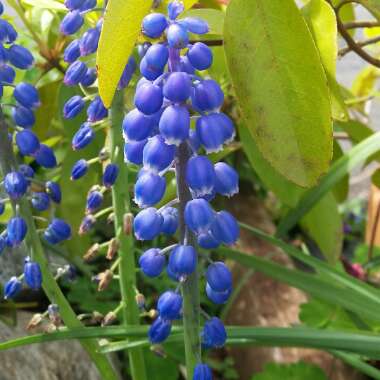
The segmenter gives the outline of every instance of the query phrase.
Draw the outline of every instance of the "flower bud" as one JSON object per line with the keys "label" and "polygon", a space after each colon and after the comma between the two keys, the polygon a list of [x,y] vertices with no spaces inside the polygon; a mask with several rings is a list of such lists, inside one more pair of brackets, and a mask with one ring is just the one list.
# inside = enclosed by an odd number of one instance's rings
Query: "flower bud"
{"label": "flower bud", "polygon": [[208,112],[214,111],[219,109],[223,103],[224,99],[224,95],[218,83],[211,79],[207,79],[202,81],[195,85],[191,96],[193,107],[197,110],[201,111]]}
{"label": "flower bud", "polygon": [[159,77],[163,74],[163,69],[155,68],[154,66],[150,66],[147,61],[145,57],[140,61],[140,72],[147,80],[152,81],[153,81]]}
{"label": "flower bud", "polygon": [[129,112],[128,112],[124,118],[122,126],[124,138],[129,141],[139,141],[144,140],[151,135],[154,127],[154,123],[152,118],[145,115],[136,108]]}
{"label": "flower bud", "polygon": [[161,318],[162,317],[158,317],[153,323],[150,327],[148,334],[149,340],[154,344],[161,343],[166,340],[168,336],[169,336],[171,331],[171,327],[172,327],[170,322]]}
{"label": "flower bud", "polygon": [[11,172],[7,174],[6,175],[4,179],[4,187],[6,192],[11,199],[16,200],[20,199],[26,192],[27,190],[28,184],[24,176],[24,175],[19,172]]}
{"label": "flower bud", "polygon": [[146,251],[140,256],[139,260],[139,264],[143,273],[149,277],[156,277],[160,275],[165,265],[165,256],[161,253],[160,249],[155,248],[151,248]]}
{"label": "flower bud", "polygon": [[160,317],[164,319],[171,320],[181,319],[182,307],[182,299],[181,295],[175,292],[171,291],[167,291],[161,295],[158,300],[157,307]]}
{"label": "flower bud", "polygon": [[184,106],[175,105],[171,105],[166,108],[162,115],[160,119],[159,126],[160,133],[163,137],[166,144],[179,146],[183,141],[189,138],[190,124],[190,115],[188,109]]}
{"label": "flower bud", "polygon": [[86,215],[83,219],[79,228],[79,232],[78,230],[79,235],[83,235],[85,234],[92,228],[96,221],[96,218],[92,215]]}
{"label": "flower bud", "polygon": [[112,280],[113,278],[113,272],[109,270],[107,270],[97,275],[99,276],[98,279],[99,283],[98,284],[98,291],[102,291],[106,289]]}
{"label": "flower bud", "polygon": [[168,61],[169,55],[169,51],[167,47],[163,44],[154,44],[149,47],[144,57],[148,66],[153,68],[159,71],[162,71],[166,65]]}
{"label": "flower bud", "polygon": [[38,313],[36,315],[35,313],[29,321],[26,327],[26,330],[29,331],[35,328],[39,325],[40,325],[44,318],[42,314]]}
{"label": "flower bud", "polygon": [[207,268],[206,276],[207,282],[211,288],[213,290],[217,292],[224,292],[232,288],[232,277],[231,272],[227,266],[222,262],[216,262],[212,264]]}
{"label": "flower bud", "polygon": [[88,10],[92,9],[96,6],[97,2],[96,0],[84,0],[83,4],[80,8],[80,11],[83,12],[87,11]]}
{"label": "flower bud", "polygon": [[15,124],[21,127],[26,128],[32,128],[35,123],[35,116],[33,112],[30,108],[24,107],[20,105],[15,106],[17,107],[13,107],[12,112],[12,117]]}
{"label": "flower bud", "polygon": [[30,166],[25,164],[21,164],[18,169],[21,174],[24,175],[25,178],[29,187],[30,183],[31,185],[31,180],[34,176],[35,175],[34,171]]}
{"label": "flower bud", "polygon": [[74,10],[65,15],[60,25],[60,30],[62,34],[66,35],[70,35],[75,33],[80,29],[84,22],[84,18],[83,17],[77,10]]}
{"label": "flower bud", "polygon": [[6,64],[0,66],[0,82],[9,83],[9,84],[13,83],[16,75],[15,70],[10,66]]}
{"label": "flower bud", "polygon": [[82,177],[87,173],[88,169],[88,164],[86,160],[84,159],[79,159],[74,165],[71,172],[71,180],[77,180]]}
{"label": "flower bud", "polygon": [[123,231],[125,235],[130,235],[132,232],[134,218],[132,213],[125,213],[123,217]]}
{"label": "flower bud", "polygon": [[84,148],[90,144],[94,139],[95,135],[94,131],[91,127],[89,123],[84,123],[80,128],[75,134],[73,137],[72,142],[72,146],[73,150],[79,150]]}
{"label": "flower bud", "polygon": [[208,365],[199,363],[201,364],[199,364],[196,365],[194,371],[193,380],[212,380],[212,373],[211,369]]}
{"label": "flower bud", "polygon": [[13,94],[13,95],[17,101],[19,103],[23,106],[29,108],[34,108],[39,106],[40,104],[39,96],[37,91],[35,87],[27,83],[21,82],[15,87]]}
{"label": "flower bud", "polygon": [[197,255],[195,250],[192,246],[186,245],[177,245],[170,254],[169,259],[169,265],[172,272],[178,277],[185,276],[189,275],[193,273],[196,267],[197,263]]}
{"label": "flower bud", "polygon": [[47,228],[44,233],[44,238],[51,244],[57,244],[65,240],[67,240],[71,238],[71,229],[70,225],[63,220],[62,219],[54,218],[51,222]]}
{"label": "flower bud", "polygon": [[158,317],[158,311],[155,309],[151,309],[147,312],[149,313],[147,313],[149,318],[154,319]]}
{"label": "flower bud", "polygon": [[175,103],[179,103],[184,102],[190,97],[191,93],[192,83],[190,78],[188,74],[183,72],[173,72],[166,81],[163,88],[163,93],[166,98]]}
{"label": "flower bud", "polygon": [[87,70],[87,68],[86,64],[82,62],[77,60],[70,65],[66,71],[63,82],[64,81],[65,85],[70,86],[78,85],[82,79],[86,74]]}
{"label": "flower bud", "polygon": [[49,318],[51,322],[52,322],[54,326],[58,327],[62,322],[59,311],[59,306],[56,304],[50,304],[47,309]]}
{"label": "flower bud", "polygon": [[21,131],[19,131],[16,135],[16,143],[19,150],[21,154],[26,156],[31,155],[33,155],[40,148],[40,144],[39,140],[35,134],[32,131],[25,129]]}
{"label": "flower bud", "polygon": [[113,259],[117,253],[120,245],[118,240],[115,238],[113,238],[110,243],[107,250],[106,257],[107,260],[113,260]]}
{"label": "flower bud", "polygon": [[226,331],[224,326],[221,320],[217,317],[213,317],[205,323],[204,327],[201,334],[202,340],[202,344],[207,348],[216,348],[223,347],[226,341],[227,337]]}
{"label": "flower bud", "polygon": [[171,1],[168,5],[168,15],[170,19],[171,20],[175,20],[184,10],[184,5],[182,1],[174,0],[175,1]]}
{"label": "flower bud", "polygon": [[13,276],[5,283],[4,288],[4,299],[11,299],[13,298],[20,292],[22,288],[22,284],[20,280],[17,277]]}
{"label": "flower bud", "polygon": [[40,144],[40,148],[38,150],[34,155],[35,158],[38,164],[45,168],[51,169],[57,166],[57,163],[56,158],[54,152],[51,148],[44,144]]}
{"label": "flower bud", "polygon": [[143,150],[143,160],[144,168],[149,170],[155,173],[158,173],[171,165],[174,159],[175,155],[175,146],[166,144],[162,136],[158,135],[149,139]]}
{"label": "flower bud", "polygon": [[42,284],[42,275],[40,267],[38,263],[36,262],[31,261],[29,257],[28,256],[25,260],[24,269],[24,280],[25,282],[31,289],[36,290],[40,289]]}
{"label": "flower bud", "polygon": [[[107,220],[107,224],[113,224],[115,220],[115,214],[116,213],[112,212],[108,215]],[[124,232],[126,231],[125,228],[125,223],[124,226]]]}
{"label": "flower bud", "polygon": [[96,81],[97,77],[96,70],[93,68],[88,68],[86,73],[85,75],[82,79],[80,83],[84,86],[86,87],[90,86]]}
{"label": "flower bud", "polygon": [[83,5],[84,1],[85,0],[65,0],[64,3],[67,9],[71,10],[75,10],[80,8]]}
{"label": "flower bud", "polygon": [[172,23],[168,28],[166,33],[168,44],[170,48],[178,49],[182,49],[186,47],[188,45],[189,41],[189,37],[187,29],[182,25],[178,23]]}
{"label": "flower bud", "polygon": [[221,211],[216,214],[214,221],[211,226],[211,232],[215,239],[228,245],[233,245],[237,240],[239,236],[239,226],[236,220],[233,215],[226,211]]}
{"label": "flower bud", "polygon": [[111,188],[114,184],[115,183],[119,173],[119,169],[118,165],[114,164],[108,164],[105,169],[103,175],[103,180],[102,178],[103,185],[107,188]]}
{"label": "flower bud", "polygon": [[155,238],[160,232],[163,221],[162,216],[158,213],[156,209],[152,207],[150,207],[139,212],[136,216],[134,220],[134,230],[136,239],[141,240],[151,240]]}
{"label": "flower bud", "polygon": [[186,179],[187,183],[191,189],[195,197],[201,197],[212,194],[214,189],[215,183],[215,174],[214,167],[210,160],[205,156],[197,156],[189,159],[186,169]]}
{"label": "flower bud", "polygon": [[80,56],[79,40],[77,39],[75,39],[65,48],[63,57],[64,61],[68,63],[72,63],[77,60]]}
{"label": "flower bud", "polygon": [[135,196],[134,199],[135,203],[141,208],[152,206],[159,202],[162,198],[165,192],[166,188],[166,183],[165,179],[157,174],[152,173],[148,172],[140,176],[136,182],[134,189]]}
{"label": "flower bud", "polygon": [[207,282],[206,284],[206,293],[209,299],[214,303],[218,305],[225,304],[228,300],[231,294],[232,290],[232,287],[227,290],[222,292],[218,292],[213,290]]}
{"label": "flower bud", "polygon": [[163,103],[163,95],[161,87],[149,82],[144,84],[137,88],[134,100],[135,105],[140,111],[146,115],[151,115],[159,111]]}
{"label": "flower bud", "polygon": [[97,51],[100,35],[100,30],[97,28],[89,28],[83,35],[80,40],[80,50],[81,56],[85,56],[89,55]]}
{"label": "flower bud", "polygon": [[53,202],[58,204],[61,202],[62,196],[61,189],[58,183],[57,183],[53,181],[47,181],[45,185],[45,190],[48,194]]}
{"label": "flower bud", "polygon": [[178,211],[176,208],[170,207],[166,207],[160,212],[163,218],[163,222],[161,232],[167,235],[174,235],[178,227]]}
{"label": "flower bud", "polygon": [[87,197],[86,208],[86,213],[92,213],[98,209],[101,205],[103,201],[103,196],[102,192],[98,191],[90,191],[90,192]]}
{"label": "flower bud", "polygon": [[151,38],[156,38],[160,37],[168,25],[166,17],[162,14],[158,13],[151,13],[144,17],[142,24],[142,33]]}
{"label": "flower bud", "polygon": [[215,185],[215,189],[219,194],[230,197],[239,192],[239,181],[238,174],[235,169],[223,162],[220,162],[214,165],[216,177]]}
{"label": "flower bud", "polygon": [[127,163],[131,163],[137,165],[141,165],[143,161],[143,152],[144,148],[147,143],[147,139],[140,141],[129,141],[125,143],[124,148],[124,161]]}
{"label": "flower bud", "polygon": [[32,197],[31,201],[33,208],[37,210],[38,211],[44,211],[48,209],[50,205],[50,199],[48,195],[46,193],[42,192],[34,192],[33,194],[32,192]]}
{"label": "flower bud", "polygon": [[118,89],[120,90],[127,87],[135,71],[137,66],[136,61],[132,55],[129,59],[127,64],[124,69],[121,77],[118,84]]}
{"label": "flower bud", "polygon": [[143,294],[139,293],[137,295],[136,293],[135,300],[137,305],[140,310],[144,310],[145,306],[145,296]]}
{"label": "flower bud", "polygon": [[89,248],[83,257],[83,260],[86,261],[90,261],[96,257],[98,255],[100,247],[98,243],[95,243]]}
{"label": "flower bud", "polygon": [[190,230],[197,234],[205,232],[210,226],[214,218],[214,212],[209,204],[206,200],[202,199],[195,199],[188,202],[185,207],[184,216],[186,224]]}
{"label": "flower bud", "polygon": [[88,119],[86,119],[90,122],[96,122],[101,120],[107,117],[108,115],[108,110],[105,108],[101,99],[98,95],[95,98],[90,104],[87,110],[87,115]]}
{"label": "flower bud", "polygon": [[34,65],[34,60],[33,56],[30,52],[29,50],[22,46],[15,44],[13,44],[8,50],[8,58],[11,63],[17,68],[25,70],[29,68]]}
{"label": "flower bud", "polygon": [[113,324],[117,319],[117,314],[116,316],[115,312],[111,311],[106,314],[101,324],[103,326],[108,326]]}
{"label": "flower bud", "polygon": [[207,231],[203,233],[199,233],[197,241],[199,246],[205,249],[213,249],[217,248],[220,244],[220,243],[221,242],[216,239],[215,238],[210,231]]}
{"label": "flower bud", "polygon": [[3,46],[5,45],[1,44],[0,45],[0,64],[2,65],[7,63],[9,57],[8,54],[8,49]]}
{"label": "flower bud", "polygon": [[76,95],[72,97],[64,104],[63,111],[63,115],[65,119],[71,119],[78,115],[83,109],[85,105],[85,102],[81,96],[77,95]]}
{"label": "flower bud", "polygon": [[204,147],[207,153],[222,151],[223,144],[227,143],[233,140],[235,133],[232,121],[228,117],[222,113],[213,113],[211,114],[205,115],[198,119],[196,125],[196,129],[197,135],[201,143]]}
{"label": "flower bud", "polygon": [[209,27],[207,23],[203,19],[195,17],[186,17],[182,19],[178,22],[178,23],[186,28],[189,32],[200,35],[205,34],[209,32]]}
{"label": "flower bud", "polygon": [[0,42],[9,44],[14,42],[17,38],[17,33],[13,26],[7,21],[3,19],[0,19]]}
{"label": "flower bud", "polygon": [[200,71],[208,69],[212,64],[213,60],[213,56],[210,48],[205,44],[201,42],[198,42],[191,46],[187,54],[187,58],[193,67]]}

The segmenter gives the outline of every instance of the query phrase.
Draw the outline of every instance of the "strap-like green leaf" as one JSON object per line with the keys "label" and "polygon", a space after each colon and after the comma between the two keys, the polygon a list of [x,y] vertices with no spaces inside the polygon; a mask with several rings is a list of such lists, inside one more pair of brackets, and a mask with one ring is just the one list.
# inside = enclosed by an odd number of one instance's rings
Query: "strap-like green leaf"
{"label": "strap-like green leaf", "polygon": [[283,218],[278,227],[277,232],[277,236],[282,237],[293,227],[297,224],[302,217],[313,208],[316,203],[328,192],[348,173],[354,168],[366,161],[366,159],[379,150],[380,142],[380,132],[379,132],[366,139],[351,149],[348,153],[343,156],[333,164],[328,174],[323,177],[319,185],[305,193],[299,202],[297,207],[288,212],[288,214]]}

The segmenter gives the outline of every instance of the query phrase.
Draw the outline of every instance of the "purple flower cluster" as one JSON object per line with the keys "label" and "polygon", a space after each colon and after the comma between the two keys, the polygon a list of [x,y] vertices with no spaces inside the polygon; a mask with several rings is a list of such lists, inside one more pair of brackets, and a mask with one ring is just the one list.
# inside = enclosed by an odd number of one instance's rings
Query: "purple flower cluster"
{"label": "purple flower cluster", "polygon": [[[72,143],[72,149],[76,151],[84,149],[92,143],[96,135],[96,131],[103,127],[108,116],[108,111],[103,104],[101,99],[97,94],[96,87],[97,73],[95,67],[90,67],[90,62],[95,60],[86,58],[96,53],[98,46],[102,24],[101,16],[94,26],[83,32],[81,36],[71,41],[67,46],[64,52],[64,61],[69,64],[64,77],[64,83],[68,86],[79,86],[84,95],[76,95],[67,100],[63,109],[63,115],[65,119],[73,119],[83,111],[88,101],[87,119],[73,136]],[[79,229],[79,234],[85,234],[91,229],[96,220],[95,214],[103,204],[105,191],[111,188],[117,179],[119,171],[118,165],[110,163],[104,167],[102,184],[94,186],[89,190],[86,203],[86,214]],[[65,5],[69,11],[61,22],[61,32],[66,35],[72,35],[79,31],[84,23],[84,18],[86,13],[100,10],[96,8],[96,1],[82,0],[66,0]],[[87,174],[90,165],[94,162],[105,162],[108,158],[107,152],[102,151],[97,158],[91,160],[79,159],[73,166],[71,172],[71,180],[78,180]],[[119,84],[119,88],[125,88],[129,83],[136,68],[136,63],[132,57],[127,64]]]}
{"label": "purple flower cluster", "polygon": [[[163,249],[151,248],[144,252],[139,260],[142,272],[149,277],[157,277],[166,269],[167,275],[179,284],[176,289],[167,291],[159,297],[157,307],[159,315],[149,330],[149,338],[152,343],[161,343],[169,336],[173,321],[181,319],[183,299],[180,293],[181,286],[197,268],[198,256],[197,247],[188,243],[196,239],[199,248],[214,249],[223,244],[232,245],[238,240],[239,227],[235,218],[227,211],[215,211],[210,203],[217,195],[230,197],[238,192],[238,173],[225,162],[214,163],[207,157],[208,153],[221,151],[225,145],[233,140],[235,132],[231,119],[219,110],[224,102],[224,94],[218,83],[211,79],[204,79],[195,72],[209,69],[214,58],[209,47],[201,42],[189,44],[189,33],[204,34],[208,32],[208,24],[201,19],[190,17],[176,19],[183,11],[182,2],[174,1],[168,5],[168,17],[162,14],[152,13],[143,19],[142,32],[149,38],[160,38],[160,42],[140,48],[142,58],[140,64],[141,78],[137,85],[134,101],[135,108],[126,114],[122,127],[125,140],[125,161],[142,166],[138,174],[134,190],[134,201],[142,209],[136,216],[134,222],[135,237],[139,240],[152,240],[162,233],[169,235],[175,234],[181,219],[185,224],[185,234],[180,243]],[[232,290],[232,274],[224,262],[211,262],[206,271],[206,294],[213,303],[222,304],[226,302]],[[191,196],[184,207],[183,216],[175,206],[179,201],[174,200],[159,209],[154,207],[162,200],[166,190],[166,173],[174,170],[178,176],[182,168],[179,167],[180,151],[185,151],[189,154],[184,171],[186,190]],[[226,339],[226,331],[220,319],[215,317],[206,321],[201,334],[203,348],[223,347]],[[205,364],[198,364],[193,379],[211,379],[211,371]],[[183,190],[179,188],[178,199]]]}
{"label": "purple flower cluster", "polygon": [[[13,26],[6,20],[0,18],[0,93],[3,94],[3,86],[14,86],[13,97],[16,103],[12,105],[12,119],[15,127],[8,131],[10,142],[14,143],[21,157],[31,157],[36,163],[45,168],[54,168],[57,164],[56,158],[52,149],[46,145],[41,143],[38,138],[31,129],[35,123],[34,111],[40,104],[38,90],[32,85],[25,82],[14,84],[17,69],[26,70],[32,67],[34,63],[34,57],[28,49],[16,43],[17,33]],[[27,199],[35,212],[42,212],[48,210],[52,203],[61,203],[61,191],[59,185],[53,181],[46,182],[35,179],[35,172],[31,166],[22,164],[17,167],[13,167],[11,171],[5,173],[1,185],[0,215],[4,213],[8,204],[13,211],[13,215],[8,221],[6,228],[0,234],[0,254],[6,249],[11,250],[21,245],[26,237],[28,230],[28,223],[21,214],[22,203]],[[12,298],[22,289],[22,279],[30,289],[40,289],[42,282],[41,270],[38,264],[28,257],[25,261],[23,274],[18,277],[14,276],[4,285],[4,298]],[[62,220],[53,217],[43,232],[44,239],[51,244],[56,244],[71,237],[71,227]],[[0,2],[1,15],[3,11],[3,6]]]}

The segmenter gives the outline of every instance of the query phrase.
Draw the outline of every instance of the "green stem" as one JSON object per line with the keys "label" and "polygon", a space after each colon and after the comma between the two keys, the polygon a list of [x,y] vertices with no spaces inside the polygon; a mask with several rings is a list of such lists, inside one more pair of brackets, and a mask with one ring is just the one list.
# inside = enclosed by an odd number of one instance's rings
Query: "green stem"
{"label": "green stem", "polygon": [[[136,277],[135,268],[134,243],[132,235],[126,235],[123,230],[124,215],[130,211],[130,201],[128,179],[128,168],[124,161],[123,156],[124,142],[121,127],[124,115],[124,103],[123,92],[116,92],[111,110],[110,149],[111,161],[119,166],[119,175],[117,180],[112,189],[112,195],[115,219],[114,221],[115,231],[115,236],[118,240],[120,245],[119,252],[119,256],[121,259],[119,266],[119,281],[123,308],[122,312],[124,325],[139,325],[139,311],[135,299]],[[143,353],[141,348],[131,349],[128,353],[132,378],[136,380],[143,380],[147,379]]]}
{"label": "green stem", "polygon": [[[26,242],[34,261],[38,262],[41,268],[43,280],[42,287],[50,302],[58,304],[62,319],[68,328],[75,328],[82,327],[81,323],[78,319],[54,278],[49,269],[48,262],[44,254],[44,250],[41,241],[37,232],[30,206],[27,200],[24,199],[19,202],[20,208],[20,213],[26,221],[28,228],[28,233],[26,238]],[[3,174],[17,169],[17,164],[13,152],[11,144],[8,138],[8,128],[0,107],[0,167]],[[97,367],[103,378],[108,380],[119,379],[109,360],[103,355],[97,352],[98,346],[96,339],[87,341],[81,341],[82,346],[84,347]]]}
{"label": "green stem", "polygon": [[[184,337],[186,362],[187,378],[192,380],[194,368],[201,358],[200,339],[200,303],[198,282],[199,284],[198,272],[197,270],[191,275],[190,275],[182,285],[183,307],[183,315]],[[184,142],[178,149],[178,160],[176,166],[176,174],[179,203],[179,216],[180,238],[183,244],[186,230],[184,218],[184,210],[187,202],[191,199],[191,195],[187,186],[185,179],[185,174],[186,164],[190,155],[187,145]],[[188,244],[195,245],[194,235],[190,234]]]}

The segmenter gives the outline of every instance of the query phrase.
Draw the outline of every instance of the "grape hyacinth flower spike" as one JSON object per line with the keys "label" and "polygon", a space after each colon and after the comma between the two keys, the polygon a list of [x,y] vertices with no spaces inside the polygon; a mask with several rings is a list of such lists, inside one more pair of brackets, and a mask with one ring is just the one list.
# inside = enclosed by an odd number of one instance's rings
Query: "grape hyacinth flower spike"
{"label": "grape hyacinth flower spike", "polygon": [[[57,229],[57,221],[54,217],[55,210],[51,208],[52,203],[60,203],[62,196],[59,184],[51,181],[45,182],[44,178],[35,173],[35,167],[39,165],[44,169],[54,168],[58,164],[53,151],[49,146],[40,143],[38,136],[32,130],[35,123],[35,111],[41,104],[38,90],[33,84],[26,82],[15,83],[17,71],[30,69],[34,64],[34,57],[28,49],[16,43],[18,35],[15,29],[7,20],[0,18],[0,71],[1,89],[5,86],[10,85],[14,87],[12,96],[15,101],[8,119],[4,117],[7,113],[2,104],[0,115],[3,121],[0,133],[4,144],[9,143],[8,147],[0,150],[0,171],[4,174],[1,182],[0,215],[7,210],[11,215],[5,226],[0,232],[0,253],[5,254],[22,245],[23,251],[29,251],[32,240],[40,238],[37,234],[33,218],[42,218],[37,214],[50,209],[49,213],[51,220],[44,220],[49,225],[41,230],[43,236],[49,236],[47,240],[55,244],[71,237],[70,226],[64,221],[59,222],[61,227]],[[43,280],[40,265],[34,258],[34,250],[30,250],[30,257],[26,257],[23,273],[17,276],[13,276],[5,283],[4,292],[4,298],[8,299],[16,297],[21,290],[23,282],[30,288],[34,290],[40,289]],[[20,157],[20,161],[25,157],[34,162],[33,167],[23,163],[12,159],[12,148]],[[25,211],[27,207],[30,211],[30,217]],[[0,1],[0,9],[4,7]],[[14,125],[8,126],[8,121]]]}
{"label": "grape hyacinth flower spike", "polygon": [[[239,227],[234,217],[226,211],[215,211],[210,202],[216,195],[230,197],[238,192],[238,176],[235,170],[225,162],[214,163],[207,157],[208,153],[219,151],[233,139],[235,133],[231,119],[220,111],[225,96],[218,83],[210,78],[205,79],[193,73],[208,69],[213,63],[212,50],[205,44],[200,42],[189,44],[189,33],[203,34],[208,32],[208,24],[202,20],[194,17],[178,18],[184,9],[181,1],[173,1],[168,6],[168,17],[158,13],[151,13],[143,19],[142,33],[152,39],[158,39],[156,43],[143,45],[139,51],[141,56],[140,71],[143,77],[138,83],[134,99],[135,109],[126,114],[122,127],[125,140],[125,162],[142,165],[134,189],[134,201],[142,209],[136,216],[134,222],[134,233],[138,240],[152,240],[160,234],[173,235],[179,230],[179,243],[171,247],[147,249],[141,256],[139,262],[143,273],[149,277],[161,276],[166,271],[170,278],[177,282],[177,289],[164,292],[159,298],[157,306],[158,316],[147,333],[152,344],[162,343],[169,335],[174,320],[183,319],[186,353],[190,360],[199,362],[201,358],[201,342],[204,348],[222,347],[226,339],[225,327],[218,318],[207,318],[202,332],[195,333],[200,316],[198,309],[192,306],[197,299],[188,300],[198,293],[198,261],[197,242],[204,248],[214,248],[222,244],[234,245],[239,235]],[[217,304],[226,303],[232,290],[232,276],[228,267],[222,262],[212,262],[206,272],[206,294],[211,301]],[[158,209],[154,206],[163,199],[166,186],[165,174],[169,171],[175,172],[177,187],[177,198]],[[212,373],[208,366],[200,363],[189,374],[195,379],[212,379]],[[197,120],[194,130],[190,122],[193,115]]]}

